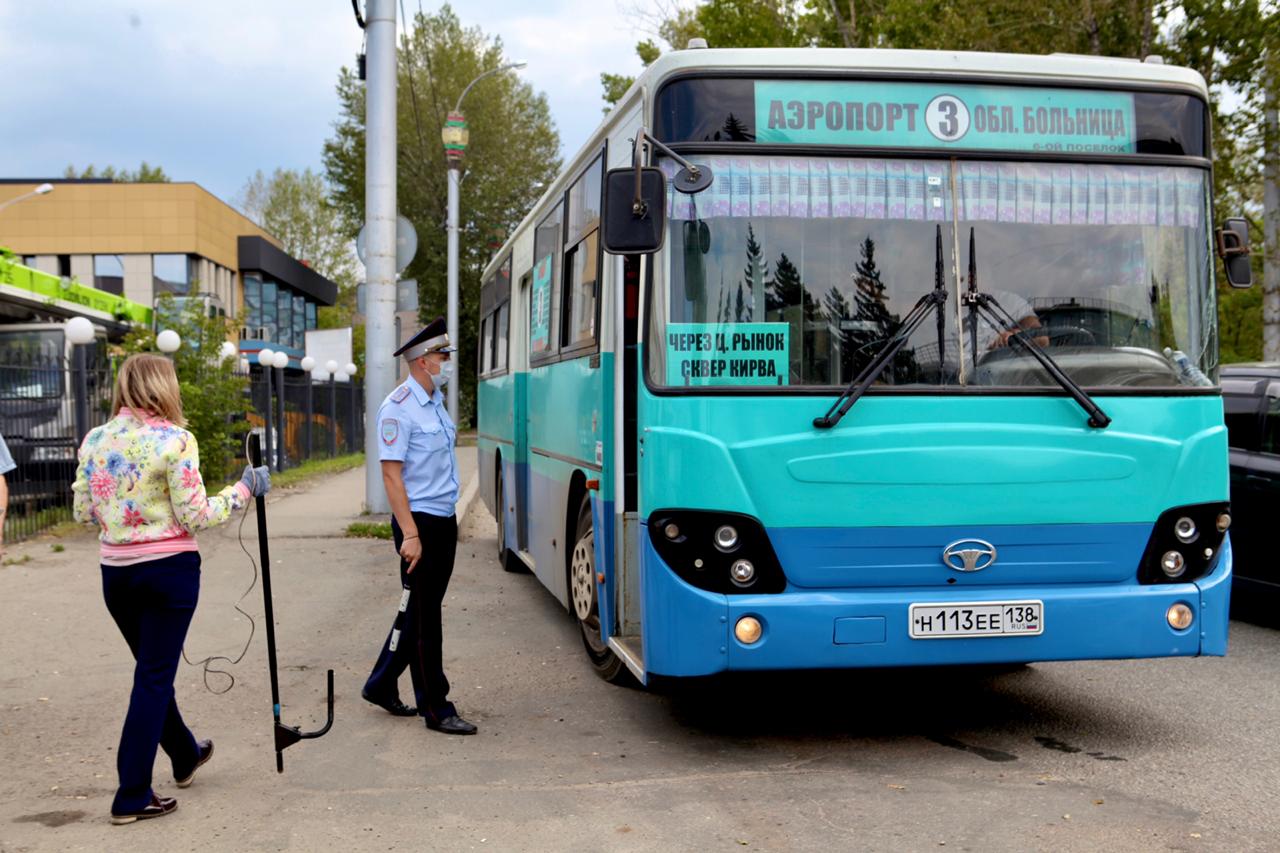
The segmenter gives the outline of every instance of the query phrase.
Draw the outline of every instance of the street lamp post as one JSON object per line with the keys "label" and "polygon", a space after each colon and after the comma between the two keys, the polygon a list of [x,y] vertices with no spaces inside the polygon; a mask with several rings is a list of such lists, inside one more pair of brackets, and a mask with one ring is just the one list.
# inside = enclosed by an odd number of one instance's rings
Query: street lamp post
{"label": "street lamp post", "polygon": [[96,334],[91,321],[84,317],[78,316],[67,320],[65,331],[67,338],[73,345],[74,423],[77,447],[83,441],[88,431],[89,413],[86,359],[86,345],[92,342]]}
{"label": "street lamp post", "polygon": [[54,189],[53,185],[49,183],[43,183],[33,190],[0,203],[0,210],[32,197],[46,195]]}
{"label": "street lamp post", "polygon": [[[458,246],[459,198],[461,171],[469,138],[465,117],[461,111],[462,102],[475,84],[486,77],[508,70],[524,68],[527,63],[517,62],[503,65],[482,73],[473,79],[464,89],[458,99],[453,111],[449,113],[442,134],[448,169],[447,269],[447,329],[451,342],[456,346],[459,340],[458,327]],[[458,423],[457,398],[457,382],[446,385],[447,409],[454,423]]]}
{"label": "street lamp post", "polygon": [[274,364],[274,353],[270,348],[264,347],[257,354],[258,362],[262,369],[265,385],[265,399],[264,438],[265,454],[263,458],[269,467],[274,464],[273,443],[273,412],[272,389],[272,372]]}
{"label": "street lamp post", "polygon": [[273,365],[276,371],[275,377],[277,391],[279,398],[277,410],[277,440],[276,444],[277,462],[277,471],[284,471],[286,467],[286,395],[284,379],[284,372],[289,360],[289,355],[282,351],[276,351],[273,355]]}
{"label": "street lamp post", "polygon": [[306,356],[301,359],[300,366],[306,379],[304,400],[305,414],[305,458],[309,460],[312,456],[313,438],[313,419],[314,415],[313,396],[313,388],[314,382],[312,373],[316,363],[314,357]]}

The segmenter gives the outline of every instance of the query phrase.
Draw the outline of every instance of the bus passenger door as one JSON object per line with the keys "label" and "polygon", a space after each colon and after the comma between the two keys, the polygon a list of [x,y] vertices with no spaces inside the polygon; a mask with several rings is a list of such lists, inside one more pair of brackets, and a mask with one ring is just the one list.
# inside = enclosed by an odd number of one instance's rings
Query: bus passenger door
{"label": "bus passenger door", "polygon": [[[514,498],[517,541],[517,550],[524,553],[529,552],[529,539],[528,518],[530,479],[530,467],[528,433],[528,391],[529,369],[526,361],[524,372],[517,372],[514,393],[514,430],[515,458],[514,462],[515,482]],[[528,272],[521,278],[519,286],[519,303],[521,309],[516,312],[521,333],[518,337],[527,352],[529,329],[529,303],[532,272]]]}

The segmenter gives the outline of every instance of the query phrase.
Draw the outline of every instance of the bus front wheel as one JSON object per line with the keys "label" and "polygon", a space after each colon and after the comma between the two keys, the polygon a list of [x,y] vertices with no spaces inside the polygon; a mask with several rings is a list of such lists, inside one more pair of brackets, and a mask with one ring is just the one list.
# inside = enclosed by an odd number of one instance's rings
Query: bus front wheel
{"label": "bus front wheel", "polygon": [[579,510],[574,545],[570,560],[569,577],[571,608],[580,629],[585,650],[595,672],[605,680],[617,683],[630,678],[624,662],[602,641],[596,579],[593,523],[589,496],[584,496]]}

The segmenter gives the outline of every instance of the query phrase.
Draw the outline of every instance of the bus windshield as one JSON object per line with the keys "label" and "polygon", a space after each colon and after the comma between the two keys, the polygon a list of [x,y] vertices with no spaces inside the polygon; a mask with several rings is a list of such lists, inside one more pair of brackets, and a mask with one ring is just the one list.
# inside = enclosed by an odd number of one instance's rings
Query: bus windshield
{"label": "bus windshield", "polygon": [[[940,233],[942,281],[949,295],[940,319],[928,318],[878,379],[878,386],[950,387],[967,386],[1059,388],[1033,357],[1008,339],[1015,332],[1046,351],[1077,384],[1094,388],[1181,387],[1211,384],[1216,377],[1217,342],[1208,229],[1208,172],[1191,167],[999,161],[704,155],[692,159],[713,169],[714,184],[692,197],[670,191],[666,248],[656,265],[650,329],[649,378],[652,385],[824,387],[845,385],[875,356],[919,298],[935,287]],[[1019,325],[1004,329],[970,313],[961,300],[973,269],[975,288],[992,296]],[[673,175],[672,161],[660,162]]]}

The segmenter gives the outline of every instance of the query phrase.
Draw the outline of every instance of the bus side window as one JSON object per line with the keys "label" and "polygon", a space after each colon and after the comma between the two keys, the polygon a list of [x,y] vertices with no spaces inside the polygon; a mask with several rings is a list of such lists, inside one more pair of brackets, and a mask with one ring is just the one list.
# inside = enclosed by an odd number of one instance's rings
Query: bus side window
{"label": "bus side window", "polygon": [[496,327],[494,331],[494,338],[493,369],[500,371],[506,371],[508,362],[508,340],[509,312],[510,302],[503,302],[494,316],[496,320]]}
{"label": "bus side window", "polygon": [[479,373],[483,376],[492,369],[492,351],[493,319],[491,315],[482,320]]}

